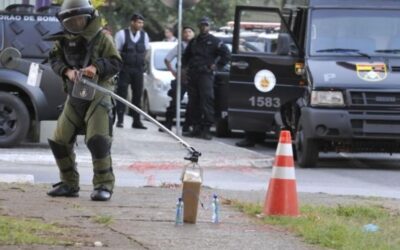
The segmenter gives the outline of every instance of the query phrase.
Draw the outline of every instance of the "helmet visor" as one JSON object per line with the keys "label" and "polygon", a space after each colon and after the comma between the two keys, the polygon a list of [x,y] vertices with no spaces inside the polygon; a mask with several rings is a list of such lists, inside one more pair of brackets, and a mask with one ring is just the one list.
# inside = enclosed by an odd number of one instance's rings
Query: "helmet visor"
{"label": "helmet visor", "polygon": [[74,34],[78,34],[82,32],[87,26],[90,19],[90,15],[86,14],[81,14],[83,15],[79,15],[66,18],[62,21],[62,24],[67,31]]}

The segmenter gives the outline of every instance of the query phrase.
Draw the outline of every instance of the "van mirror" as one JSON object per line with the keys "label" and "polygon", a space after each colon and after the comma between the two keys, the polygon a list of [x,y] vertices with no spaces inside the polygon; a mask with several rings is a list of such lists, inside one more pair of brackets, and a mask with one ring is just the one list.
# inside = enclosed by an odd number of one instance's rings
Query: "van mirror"
{"label": "van mirror", "polygon": [[280,33],[277,40],[277,46],[276,53],[279,55],[289,55],[290,50],[291,40],[290,35],[287,33]]}

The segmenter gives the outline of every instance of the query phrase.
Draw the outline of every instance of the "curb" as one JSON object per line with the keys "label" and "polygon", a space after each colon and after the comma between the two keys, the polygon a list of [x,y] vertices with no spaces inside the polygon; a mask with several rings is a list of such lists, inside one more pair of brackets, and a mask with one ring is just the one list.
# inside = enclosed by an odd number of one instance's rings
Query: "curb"
{"label": "curb", "polygon": [[30,184],[34,184],[34,177],[33,175],[23,174],[0,174],[0,183],[19,183]]}

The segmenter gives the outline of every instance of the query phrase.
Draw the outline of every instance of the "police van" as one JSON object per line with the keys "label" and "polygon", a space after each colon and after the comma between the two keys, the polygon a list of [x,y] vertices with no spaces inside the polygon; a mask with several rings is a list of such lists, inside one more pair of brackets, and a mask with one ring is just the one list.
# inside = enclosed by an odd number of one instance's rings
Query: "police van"
{"label": "police van", "polygon": [[[282,127],[290,130],[293,136],[298,167],[316,167],[320,152],[382,152],[391,153],[400,152],[400,1],[388,0],[309,0],[305,5],[289,6],[283,10],[277,8],[238,6],[236,10],[231,66],[230,71],[228,115],[230,128],[256,132],[272,131]],[[276,36],[266,35],[272,31],[256,25],[246,29],[240,27],[242,22],[261,23],[280,23],[272,32],[276,32]],[[258,33],[260,37],[269,37],[268,44],[261,39],[257,41],[247,41],[244,34],[249,31]],[[252,43],[252,50],[242,50],[243,43]]]}
{"label": "police van", "polygon": [[7,69],[0,64],[0,147],[9,147],[17,145],[24,140],[35,142],[39,141],[41,121],[54,120],[58,118],[60,112],[59,108],[64,102],[66,96],[62,89],[62,81],[53,71],[50,66],[46,63],[39,68],[39,63],[45,62],[49,52],[52,48],[52,43],[44,41],[43,38],[48,35],[62,30],[60,24],[55,16],[58,6],[51,6],[43,8],[34,11],[34,6],[22,4],[9,5],[5,10],[0,11],[0,52],[9,47],[15,47],[21,54],[23,58],[28,60],[32,63],[19,65],[16,69]]}

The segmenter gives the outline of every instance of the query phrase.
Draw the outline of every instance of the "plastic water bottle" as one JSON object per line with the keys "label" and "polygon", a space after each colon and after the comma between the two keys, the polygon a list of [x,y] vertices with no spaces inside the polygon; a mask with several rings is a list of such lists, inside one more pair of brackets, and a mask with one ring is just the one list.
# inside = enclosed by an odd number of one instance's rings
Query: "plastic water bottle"
{"label": "plastic water bottle", "polygon": [[183,218],[184,204],[182,198],[179,198],[176,204],[176,212],[175,225],[183,225]]}
{"label": "plastic water bottle", "polygon": [[379,226],[378,226],[374,224],[367,224],[363,226],[363,231],[366,232],[377,232],[379,230]]}
{"label": "plastic water bottle", "polygon": [[218,223],[220,222],[219,213],[219,200],[216,194],[214,194],[213,197],[211,207],[212,205],[212,223]]}

